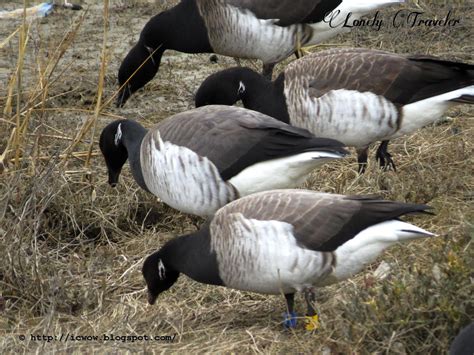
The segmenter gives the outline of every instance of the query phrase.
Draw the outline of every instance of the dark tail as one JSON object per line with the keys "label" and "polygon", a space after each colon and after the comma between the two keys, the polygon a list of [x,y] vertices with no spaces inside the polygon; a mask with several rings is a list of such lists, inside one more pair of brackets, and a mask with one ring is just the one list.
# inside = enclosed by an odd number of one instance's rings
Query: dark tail
{"label": "dark tail", "polygon": [[[442,60],[428,56],[410,56],[409,59],[417,63],[417,65],[422,72],[422,77],[420,90],[409,102],[417,101],[474,85],[474,65],[466,63]],[[462,97],[451,101],[462,103],[472,104],[472,99],[471,95],[463,95]]]}
{"label": "dark tail", "polygon": [[463,95],[457,99],[451,100],[453,102],[465,104],[474,104],[474,95]]}

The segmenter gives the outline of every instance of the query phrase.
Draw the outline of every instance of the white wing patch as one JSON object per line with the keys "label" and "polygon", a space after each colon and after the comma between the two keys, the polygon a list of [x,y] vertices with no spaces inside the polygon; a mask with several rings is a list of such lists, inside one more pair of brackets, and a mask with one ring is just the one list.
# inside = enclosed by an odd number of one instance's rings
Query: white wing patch
{"label": "white wing patch", "polygon": [[472,85],[467,87],[449,92],[412,103],[404,106],[403,109],[403,123],[401,129],[395,137],[411,133],[427,125],[432,123],[441,118],[444,113],[451,107],[460,104],[452,101],[449,101],[465,95],[474,95],[474,85]]}
{"label": "white wing patch", "polygon": [[[287,26],[277,26],[278,19],[258,19],[251,11],[227,4],[222,0],[207,0],[205,1],[197,1],[198,8],[208,30],[209,40],[212,47],[217,53],[234,57],[259,59],[266,63],[276,63],[286,58],[294,53],[298,45],[302,47],[319,43],[349,29],[341,25],[334,28],[334,23],[329,24],[328,20],[313,24],[295,24]],[[343,23],[349,14],[352,20],[358,19],[367,13],[384,6],[403,1],[404,0],[344,0],[335,11],[339,11],[337,23]]]}
{"label": "white wing patch", "polygon": [[330,160],[341,158],[339,155],[321,151],[314,151],[310,152],[306,152],[286,157],[269,160],[254,164],[246,168],[230,179],[229,182],[237,188],[241,197],[254,193],[268,190],[292,188],[301,186],[305,181],[309,173]]}
{"label": "white wing patch", "polygon": [[307,129],[317,136],[337,139],[349,146],[362,147],[379,140],[388,139],[398,131],[399,113],[396,106],[382,96],[376,95],[370,92],[363,92],[342,89],[330,91],[320,97],[312,97],[309,93],[309,77],[300,77],[293,81],[285,84],[285,94],[287,98],[288,109],[292,125]]}
{"label": "white wing patch", "polygon": [[141,165],[144,180],[149,190],[167,204],[183,212],[203,216],[212,215],[218,209],[237,197],[237,193],[234,187],[222,180],[216,166],[205,157],[201,157],[191,150],[185,147],[175,145],[169,142],[163,142],[158,131],[154,131],[147,134],[142,143],[141,150]]}
{"label": "white wing patch", "polygon": [[122,137],[121,122],[118,126],[115,136],[114,141],[115,144],[118,148],[121,139]]}
{"label": "white wing patch", "polygon": [[[314,33],[310,41],[307,45],[312,45],[317,44],[333,37],[338,34],[350,31],[350,26],[354,26],[354,21],[371,12],[384,7],[399,3],[403,3],[405,0],[345,0],[335,9],[326,15],[324,21],[309,25],[314,29]],[[347,20],[347,25],[345,28],[344,26]],[[376,18],[376,14],[372,16]]]}
{"label": "white wing patch", "polygon": [[207,29],[211,46],[217,52],[224,55],[242,58],[250,58],[259,59],[266,63],[273,63],[281,61],[292,54],[295,50],[296,39],[299,37],[307,41],[309,36],[303,32],[306,27],[300,24],[283,27],[275,24],[278,20],[272,19],[263,20],[259,19],[250,11],[229,5],[225,5],[223,1],[215,1],[212,10],[203,8],[206,6],[198,1],[197,4],[202,17],[206,24]]}
{"label": "white wing patch", "polygon": [[335,252],[337,257],[337,264],[334,273],[326,281],[323,285],[343,280],[348,278],[363,270],[366,265],[372,262],[387,248],[398,242],[402,242],[420,238],[425,238],[435,235],[423,229],[406,222],[395,220],[391,220],[373,225],[363,230],[353,238],[337,248]]}
{"label": "white wing patch", "polygon": [[330,264],[324,264],[331,258],[325,258],[322,253],[303,248],[298,245],[293,234],[293,225],[284,222],[272,220],[266,221],[247,219],[239,213],[228,215],[223,215],[213,221],[211,228],[211,250],[216,252],[220,275],[226,286],[237,289],[272,294],[285,293],[299,291],[314,284],[320,279],[325,277],[331,270]]}
{"label": "white wing patch", "polygon": [[[441,118],[444,112],[458,103],[451,101],[464,95],[474,95],[474,86],[470,86],[425,99],[403,106],[400,110],[390,101],[383,96],[368,92],[360,92],[356,90],[332,90],[319,97],[313,96],[310,86],[310,82],[318,80],[310,75],[303,76],[297,74],[293,80],[286,81],[284,90],[292,125],[307,129],[317,136],[337,139],[349,146],[364,147],[376,141],[393,139],[413,132]],[[290,66],[289,71],[293,70]]]}

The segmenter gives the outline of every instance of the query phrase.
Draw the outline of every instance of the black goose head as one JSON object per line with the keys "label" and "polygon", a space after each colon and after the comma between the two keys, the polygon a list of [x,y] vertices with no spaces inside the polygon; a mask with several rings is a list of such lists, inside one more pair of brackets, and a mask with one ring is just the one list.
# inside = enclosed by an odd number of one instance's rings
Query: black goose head
{"label": "black goose head", "polygon": [[141,88],[150,81],[151,81],[158,72],[163,52],[168,48],[167,41],[170,23],[170,17],[166,11],[151,18],[144,27],[140,35],[139,41],[135,45],[129,52],[121,63],[118,74],[118,78],[120,90],[116,102],[116,107],[122,107],[131,95]]}
{"label": "black goose head", "polygon": [[207,105],[233,105],[238,101],[243,99],[247,93],[248,86],[255,81],[255,78],[262,79],[261,75],[248,68],[240,67],[234,67],[215,73],[206,78],[197,90],[195,97],[195,106],[199,107]]}
{"label": "black goose head", "polygon": [[175,283],[179,276],[179,273],[170,267],[166,262],[166,250],[161,249],[146,258],[142,268],[142,274],[146,282],[148,290],[148,301],[152,306],[156,301],[157,297],[163,292],[169,289]]}
{"label": "black goose head", "polygon": [[188,53],[198,53],[213,52],[209,41],[205,24],[200,15],[195,1],[181,1],[178,5],[153,17],[147,22],[142,31],[138,42],[130,51],[121,64],[118,75],[119,87],[123,87],[120,91],[116,103],[118,107],[122,107],[131,95],[150,81],[158,72],[163,52],[167,49]]}
{"label": "black goose head", "polygon": [[206,79],[204,81],[198,89],[195,96],[195,107],[217,104],[218,105],[232,105],[241,100],[245,108],[260,112],[289,124],[289,118],[288,111],[284,94],[284,82],[285,78],[283,72],[273,83],[260,74],[248,68],[238,67],[224,70],[213,74]]}
{"label": "black goose head", "polygon": [[144,189],[148,191],[142,175],[140,161],[140,151],[141,143],[147,131],[142,125],[132,120],[118,120],[111,123],[104,128],[101,134],[99,143],[101,151],[104,157],[108,170],[108,181],[111,186],[115,186],[118,182],[121,171],[124,164],[129,159],[132,174],[136,182]]}
{"label": "black goose head", "polygon": [[119,69],[118,78],[120,90],[117,97],[116,106],[121,107],[124,105],[131,95],[141,88],[150,81],[152,80],[158,71],[162,54],[164,50],[149,47],[140,42],[138,42],[129,52],[123,61]]}
{"label": "black goose head", "polygon": [[105,160],[108,171],[108,183],[112,186],[116,185],[123,166],[128,158],[128,153],[126,148],[123,143],[122,136],[123,135],[122,126],[127,120],[118,120],[111,123],[104,128],[100,136],[99,145]]}

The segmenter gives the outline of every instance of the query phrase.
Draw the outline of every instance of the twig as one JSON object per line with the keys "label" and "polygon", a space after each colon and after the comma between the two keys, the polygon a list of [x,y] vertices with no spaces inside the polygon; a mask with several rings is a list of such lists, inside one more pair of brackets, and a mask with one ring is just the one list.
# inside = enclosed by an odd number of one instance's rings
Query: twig
{"label": "twig", "polygon": [[15,149],[15,166],[17,170],[19,168],[20,148],[20,139],[21,135],[20,122],[20,113],[22,81],[22,73],[24,61],[25,52],[28,41],[29,26],[26,21],[26,6],[27,8],[26,0],[24,0],[23,22],[21,30],[19,33],[20,34],[19,43],[19,55],[17,67],[17,77],[16,81],[17,85],[17,102],[16,125],[15,136],[13,146]]}
{"label": "twig", "polygon": [[[68,153],[69,157],[80,158],[85,158],[89,155],[89,151],[82,151],[84,152],[80,152]],[[37,158],[39,160],[50,160],[52,156],[46,155],[44,155]],[[99,151],[95,151],[90,154],[93,156],[99,156],[101,153]],[[29,157],[20,157],[19,160],[20,162],[26,160],[31,158]],[[61,154],[57,156],[61,159],[64,159],[66,156],[66,154]],[[16,159],[14,158],[9,161],[13,161]]]}
{"label": "twig", "polygon": [[101,59],[101,66],[99,76],[97,99],[96,106],[93,118],[93,124],[90,143],[88,151],[88,155],[84,165],[86,169],[90,167],[90,160],[93,148],[94,142],[94,138],[96,133],[97,123],[99,116],[101,112],[101,107],[103,92],[106,71],[107,65],[107,42],[108,38],[109,18],[109,0],[104,0],[104,23],[103,28],[104,32],[103,39]]}

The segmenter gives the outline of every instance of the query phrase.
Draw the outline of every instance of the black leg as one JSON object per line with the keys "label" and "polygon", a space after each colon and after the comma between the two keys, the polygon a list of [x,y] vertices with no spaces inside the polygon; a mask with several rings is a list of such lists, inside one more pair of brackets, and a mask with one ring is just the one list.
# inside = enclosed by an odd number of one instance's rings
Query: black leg
{"label": "black leg", "polygon": [[272,79],[273,70],[276,64],[277,63],[264,63],[263,66],[262,75],[266,78],[271,81]]}
{"label": "black leg", "polygon": [[376,154],[376,158],[379,162],[380,166],[385,170],[389,170],[391,168],[395,171],[396,171],[396,167],[391,155],[388,151],[388,147],[389,141],[385,139],[380,145],[377,150]]}
{"label": "black leg", "polygon": [[302,57],[301,52],[297,50],[297,51],[294,52],[294,54],[298,60],[299,59]]}
{"label": "black leg", "polygon": [[199,230],[201,228],[203,221],[203,219],[201,217],[192,215],[189,217],[191,222],[196,229],[197,230]]}
{"label": "black leg", "polygon": [[283,313],[284,321],[283,323],[285,328],[289,329],[290,328],[295,328],[297,323],[296,313],[294,311],[294,293],[290,293],[292,294],[285,294],[285,297],[287,306],[287,310],[288,312]]}
{"label": "black leg", "polygon": [[312,317],[312,316],[316,315],[316,312],[314,308],[314,304],[316,299],[314,291],[312,288],[309,288],[305,290],[304,294],[307,305],[307,312],[306,316]]}
{"label": "black leg", "polygon": [[365,171],[367,166],[368,154],[368,147],[363,148],[357,149],[358,162],[359,168],[359,174],[363,174]]}
{"label": "black leg", "polygon": [[285,294],[285,298],[286,300],[288,313],[290,313],[294,312],[294,293],[290,293],[292,294]]}

